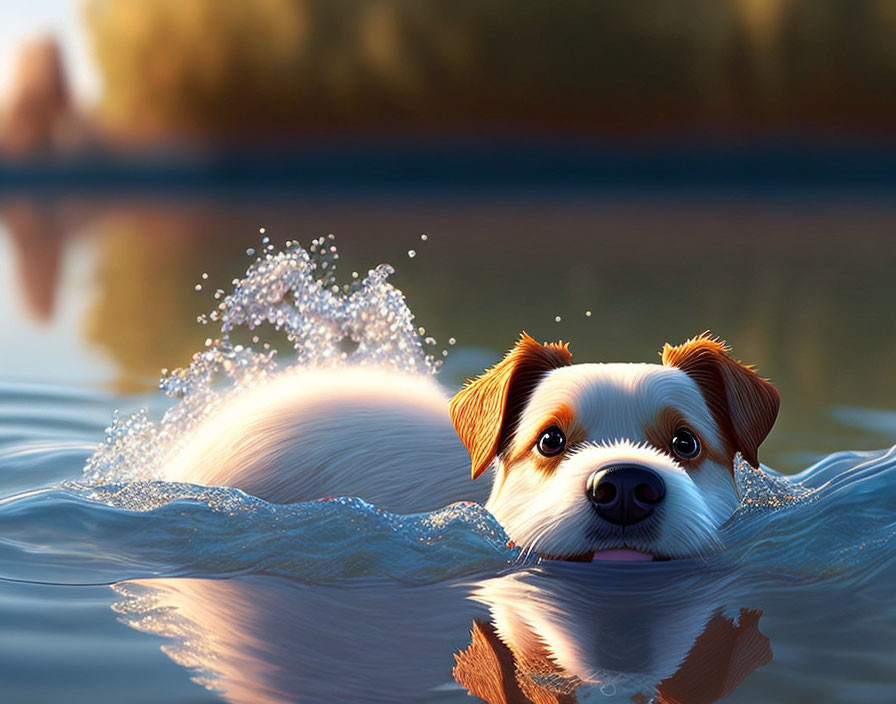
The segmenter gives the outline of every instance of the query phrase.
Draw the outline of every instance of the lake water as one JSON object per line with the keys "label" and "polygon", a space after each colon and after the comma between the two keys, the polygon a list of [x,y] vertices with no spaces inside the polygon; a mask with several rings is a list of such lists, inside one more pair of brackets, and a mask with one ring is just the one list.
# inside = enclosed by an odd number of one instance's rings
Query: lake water
{"label": "lake water", "polygon": [[[896,456],[887,450],[896,440],[896,287],[896,210],[883,199],[740,197],[509,197],[361,197],[300,200],[205,198],[7,198],[0,205],[0,267],[8,287],[0,303],[3,334],[0,398],[0,676],[4,701],[140,702],[421,701],[547,701],[770,702],[892,702],[896,693],[896,612],[892,502],[896,492]],[[438,378],[451,389],[495,360],[523,329],[542,339],[568,338],[577,361],[653,361],[663,342],[677,342],[708,328],[728,339],[738,356],[772,379],[783,395],[781,416],[761,455],[766,465],[795,478],[784,484],[775,473],[739,473],[746,502],[725,528],[726,550],[705,561],[623,565],[537,564],[508,548],[501,528],[477,505],[454,505],[434,514],[398,516],[350,499],[277,507],[231,489],[164,484],[148,473],[163,413],[176,402],[156,390],[160,369],[184,366],[217,330],[195,320],[216,307],[215,289],[229,291],[261,246],[259,227],[276,243],[334,232],[340,247],[340,282],[389,261],[420,327],[437,341],[421,348],[444,362]],[[83,473],[117,410],[124,416],[145,406],[152,424]],[[290,344],[264,325],[258,335],[286,358]]]}

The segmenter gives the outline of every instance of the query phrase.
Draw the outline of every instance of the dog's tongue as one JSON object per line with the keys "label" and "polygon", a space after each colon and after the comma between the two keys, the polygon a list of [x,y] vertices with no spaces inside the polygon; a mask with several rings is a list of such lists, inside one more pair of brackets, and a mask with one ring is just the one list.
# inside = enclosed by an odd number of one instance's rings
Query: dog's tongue
{"label": "dog's tongue", "polygon": [[651,561],[654,559],[652,555],[634,550],[622,548],[624,549],[612,549],[596,551],[593,557],[593,561],[641,562]]}

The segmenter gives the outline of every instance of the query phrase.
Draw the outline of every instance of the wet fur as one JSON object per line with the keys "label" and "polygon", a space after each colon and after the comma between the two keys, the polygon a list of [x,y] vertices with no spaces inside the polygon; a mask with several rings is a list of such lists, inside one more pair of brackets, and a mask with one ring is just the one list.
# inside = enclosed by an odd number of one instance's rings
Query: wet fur
{"label": "wet fur", "polygon": [[[289,503],[336,495],[358,496],[389,510],[403,512],[429,511],[462,498],[482,501],[490,490],[486,481],[470,482],[491,467],[495,470],[487,505],[515,543],[534,553],[569,558],[597,550],[626,547],[668,558],[700,555],[719,549],[718,529],[739,503],[731,469],[735,451],[756,464],[758,448],[777,416],[778,395],[770,384],[731,357],[723,342],[705,335],[663,350],[663,364],[574,364],[566,344],[539,344],[525,334],[502,360],[451,398],[432,379],[373,368],[287,372],[269,383],[233,397],[196,431],[184,448],[172,453],[165,464],[165,480],[235,487],[272,502]],[[666,499],[651,518],[624,531],[596,516],[584,494],[585,479],[597,468],[624,462],[643,464],[660,473],[667,486]],[[677,460],[663,440],[672,424],[683,421],[697,433],[705,450],[692,463]],[[547,461],[533,447],[541,430],[559,423],[574,442],[563,455]]]}
{"label": "wet fur", "polygon": [[333,496],[359,496],[387,510],[409,513],[434,510],[459,499],[485,500],[489,486],[469,481],[469,455],[455,433],[447,412],[448,395],[432,378],[372,368],[351,369],[286,372],[268,383],[232,398],[196,431],[182,450],[174,452],[165,463],[165,479],[205,485],[231,486],[274,503],[291,503]]}

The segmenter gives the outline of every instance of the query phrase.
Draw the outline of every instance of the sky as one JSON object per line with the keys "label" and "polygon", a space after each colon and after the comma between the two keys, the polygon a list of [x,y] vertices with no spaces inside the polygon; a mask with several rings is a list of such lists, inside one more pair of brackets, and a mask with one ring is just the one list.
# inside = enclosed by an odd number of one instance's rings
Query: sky
{"label": "sky", "polygon": [[14,69],[18,49],[22,43],[37,36],[52,33],[57,37],[62,48],[69,79],[76,101],[82,105],[90,105],[97,100],[101,88],[99,76],[93,63],[82,20],[83,0],[0,0],[0,99],[6,96]]}

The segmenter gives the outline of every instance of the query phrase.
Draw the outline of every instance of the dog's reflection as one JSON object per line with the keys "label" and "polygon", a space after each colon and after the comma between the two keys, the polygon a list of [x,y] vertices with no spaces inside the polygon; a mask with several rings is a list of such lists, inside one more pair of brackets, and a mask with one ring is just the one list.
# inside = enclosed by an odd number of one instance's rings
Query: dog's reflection
{"label": "dog's reflection", "polygon": [[717,580],[680,580],[663,584],[644,580],[633,584],[625,573],[617,579],[598,578],[596,570],[565,568],[518,572],[465,585],[404,586],[385,584],[335,588],[309,585],[275,577],[250,576],[226,580],[184,578],[139,580],[115,585],[121,598],[114,607],[129,626],[169,638],[163,650],[174,660],[192,671],[195,680],[217,691],[229,702],[422,701],[452,699],[463,692],[458,685],[487,702],[577,702],[590,690],[599,689],[602,700],[691,704],[713,702],[731,693],[750,672],[772,659],[768,640],[758,631],[759,612],[739,608],[728,618],[729,590]]}
{"label": "dog's reflection", "polygon": [[673,704],[702,704],[716,701],[731,694],[749,673],[773,659],[769,641],[758,629],[760,611],[739,608],[729,618],[726,593],[717,582],[693,583],[686,579],[669,589],[642,581],[598,579],[593,571],[576,570],[559,575],[553,572],[524,572],[482,582],[473,597],[489,607],[491,620],[474,622],[470,645],[456,656],[455,679],[473,694],[492,704],[516,702],[574,702],[594,688],[613,700]]}
{"label": "dog's reflection", "polygon": [[409,586],[387,583],[327,587],[305,584],[278,577],[256,575],[230,579],[172,578],[136,580],[114,585],[121,598],[113,607],[128,626],[168,638],[163,650],[171,659],[190,670],[195,681],[219,693],[225,701],[241,704],[269,704],[291,702],[403,702],[432,701],[447,689],[461,690],[451,679],[452,654],[464,646],[476,605],[469,602],[467,588],[442,584]]}

